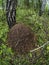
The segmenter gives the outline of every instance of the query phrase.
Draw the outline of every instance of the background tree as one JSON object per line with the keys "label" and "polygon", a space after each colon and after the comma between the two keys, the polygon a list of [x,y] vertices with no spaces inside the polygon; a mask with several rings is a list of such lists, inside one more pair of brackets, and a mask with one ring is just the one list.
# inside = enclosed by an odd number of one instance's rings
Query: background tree
{"label": "background tree", "polygon": [[12,26],[16,24],[16,12],[17,0],[7,0],[6,5],[6,12],[7,22],[10,29]]}
{"label": "background tree", "polygon": [[41,11],[44,12],[45,11],[45,7],[47,2],[47,0],[42,0],[42,4]]}
{"label": "background tree", "polygon": [[41,11],[42,4],[42,0],[38,0],[39,6],[38,4],[39,8],[39,16],[43,15],[42,14],[42,9]]}
{"label": "background tree", "polygon": [[47,0],[38,0],[39,6],[38,4],[39,8],[39,15],[41,16],[45,10],[45,8]]}
{"label": "background tree", "polygon": [[29,0],[24,0],[24,3],[27,8],[29,7]]}

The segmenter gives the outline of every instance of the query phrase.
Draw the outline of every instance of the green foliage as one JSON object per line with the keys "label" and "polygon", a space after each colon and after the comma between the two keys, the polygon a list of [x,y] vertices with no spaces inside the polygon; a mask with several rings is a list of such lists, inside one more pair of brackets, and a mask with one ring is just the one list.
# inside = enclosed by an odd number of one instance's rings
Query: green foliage
{"label": "green foliage", "polygon": [[2,44],[0,47],[0,65],[11,65],[10,62],[11,58],[13,54],[10,47],[9,49],[6,45]]}
{"label": "green foliage", "polygon": [[5,41],[7,37],[8,28],[5,15],[1,9],[0,11],[0,38],[1,38]]}
{"label": "green foliage", "polygon": [[[39,13],[37,13],[32,9],[27,9],[27,12],[26,9],[19,9],[18,7],[17,12],[17,22],[20,23],[22,22],[30,26],[33,31],[37,34],[38,38],[38,43],[42,43],[40,45],[46,41],[47,40],[49,39],[47,39],[49,35],[49,34],[48,30],[49,32],[49,20],[47,15],[47,18],[45,14],[40,17],[38,14]],[[48,33],[47,33],[47,32],[48,32]]]}
{"label": "green foliage", "polygon": [[[17,15],[16,15],[17,19],[16,20],[17,20],[17,23],[22,23],[22,22],[25,23],[26,25],[29,25],[33,31],[35,32],[36,35],[37,35],[37,39],[39,40],[37,42],[39,45],[42,45],[44,42],[48,41],[49,38],[49,16],[45,14],[43,14],[41,17],[38,15],[38,13],[36,13],[36,11],[34,11],[31,7],[30,9],[22,9],[22,8],[17,8]],[[11,48],[9,48],[6,46],[6,44],[3,43],[2,45],[0,46],[0,65],[11,65],[13,63],[14,65],[42,65],[43,64],[43,65],[48,65],[48,62],[49,62],[49,54],[48,54],[49,53],[49,45],[48,44],[46,49],[44,49],[44,58],[42,56],[38,60],[36,60],[36,62],[34,64],[30,63],[30,61],[28,60],[28,59],[26,59],[26,57],[25,57],[24,56],[22,57],[20,56],[20,57],[14,57],[14,52],[12,52]],[[3,13],[3,11],[0,10],[0,38],[3,39],[5,42],[7,38],[7,32],[10,31],[8,30],[8,26],[6,20],[5,14]],[[29,53],[29,59],[32,58],[32,53]],[[46,53],[46,52],[48,52]],[[13,60],[11,61],[11,60]],[[3,14],[4,14],[4,15]],[[2,15],[3,15],[3,16]]]}
{"label": "green foliage", "polygon": [[2,4],[2,0],[0,0],[0,7]]}
{"label": "green foliage", "polygon": [[[33,60],[33,55],[34,54],[30,53],[29,54],[25,56],[21,55],[23,56],[18,56],[16,55],[15,57],[14,52],[12,52],[11,48],[8,47],[4,44],[3,43],[0,47],[0,65],[12,65],[10,64],[17,65],[38,65],[43,64],[44,65],[48,65],[49,57],[48,55],[49,51],[45,50],[48,52],[46,54],[44,50],[44,57],[41,56],[40,58],[34,61]],[[47,47],[47,49],[48,49],[48,48]]]}

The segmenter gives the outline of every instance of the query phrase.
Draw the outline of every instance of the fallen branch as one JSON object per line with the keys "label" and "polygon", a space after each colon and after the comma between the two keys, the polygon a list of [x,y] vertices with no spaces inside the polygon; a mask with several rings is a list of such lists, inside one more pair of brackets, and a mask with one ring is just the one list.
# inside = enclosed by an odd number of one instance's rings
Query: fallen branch
{"label": "fallen branch", "polygon": [[43,44],[43,45],[39,47],[34,49],[35,50],[30,50],[30,52],[33,52],[45,47],[48,43],[49,45],[49,41],[47,41],[47,42]]}

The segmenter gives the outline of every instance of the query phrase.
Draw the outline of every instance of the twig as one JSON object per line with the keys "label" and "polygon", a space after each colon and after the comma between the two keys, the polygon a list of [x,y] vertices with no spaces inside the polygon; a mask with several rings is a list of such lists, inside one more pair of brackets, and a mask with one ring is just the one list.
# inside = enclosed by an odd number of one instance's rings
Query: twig
{"label": "twig", "polygon": [[34,49],[35,50],[30,50],[30,52],[33,52],[38,50],[42,48],[45,48],[43,47],[49,43],[49,41],[47,41],[47,42],[43,44],[43,45],[39,47]]}

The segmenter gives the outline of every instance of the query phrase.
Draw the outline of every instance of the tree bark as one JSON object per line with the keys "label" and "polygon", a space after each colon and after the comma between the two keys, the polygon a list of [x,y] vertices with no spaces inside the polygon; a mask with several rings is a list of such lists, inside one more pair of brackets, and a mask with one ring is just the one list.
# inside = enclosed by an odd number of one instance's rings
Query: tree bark
{"label": "tree bark", "polygon": [[42,0],[38,0],[39,6],[39,16],[43,15],[42,14],[42,9],[41,11],[42,4]]}
{"label": "tree bark", "polygon": [[24,3],[27,8],[29,8],[29,0],[24,0]]}
{"label": "tree bark", "polygon": [[16,23],[16,8],[17,0],[7,0],[6,5],[6,15],[7,21],[9,28],[12,28]]}

